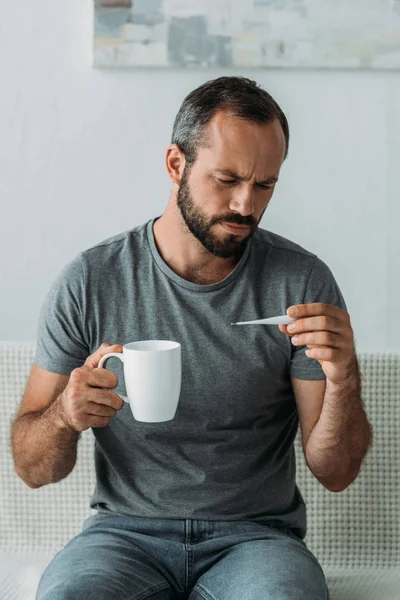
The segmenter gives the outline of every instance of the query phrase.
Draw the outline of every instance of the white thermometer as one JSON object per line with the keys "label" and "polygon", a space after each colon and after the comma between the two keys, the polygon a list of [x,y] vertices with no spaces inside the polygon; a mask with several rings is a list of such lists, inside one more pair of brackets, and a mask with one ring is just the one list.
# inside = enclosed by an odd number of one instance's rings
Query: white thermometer
{"label": "white thermometer", "polygon": [[279,316],[268,318],[241,322],[231,323],[231,325],[241,325],[262,324],[269,325],[288,324],[293,321],[298,320],[285,315],[281,315],[283,316]]}

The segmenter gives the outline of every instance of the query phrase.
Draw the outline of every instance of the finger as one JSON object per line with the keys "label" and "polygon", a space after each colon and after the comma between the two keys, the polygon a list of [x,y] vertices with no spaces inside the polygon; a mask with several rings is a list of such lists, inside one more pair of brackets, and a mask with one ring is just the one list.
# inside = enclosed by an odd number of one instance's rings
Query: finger
{"label": "finger", "polygon": [[86,414],[96,416],[103,416],[108,417],[113,416],[117,413],[117,409],[109,405],[95,402],[90,402],[86,405],[85,410]]}
{"label": "finger", "polygon": [[340,349],[333,348],[321,346],[315,347],[307,350],[307,356],[314,359],[323,361],[339,363],[341,360],[343,354]]}
{"label": "finger", "polygon": [[330,332],[323,331],[319,332],[311,332],[293,336],[291,341],[293,345],[298,346],[311,345],[332,347],[333,348],[342,348],[346,345],[346,341],[340,335]]}
{"label": "finger", "polygon": [[116,374],[112,371],[105,368],[97,368],[95,369],[91,369],[88,374],[87,383],[90,387],[97,388],[103,388],[112,389],[118,386],[118,378]]}
{"label": "finger", "polygon": [[90,423],[87,425],[93,429],[106,427],[109,423],[110,417],[102,417],[98,416],[98,417],[91,415],[87,415],[90,416]]}
{"label": "finger", "polygon": [[93,368],[85,365],[83,367],[76,369],[71,373],[70,386],[74,385],[79,387],[86,386],[93,388],[115,388],[118,384],[118,379],[114,372],[106,369]]}
{"label": "finger", "polygon": [[109,353],[114,352],[122,352],[124,348],[120,345],[116,344],[112,345],[105,342],[97,349],[95,353],[91,354],[85,361],[84,365],[93,368],[97,368],[100,361],[102,357]]}
{"label": "finger", "polygon": [[296,333],[310,331],[328,331],[334,333],[339,333],[344,332],[343,323],[336,319],[331,317],[321,316],[315,317],[303,318],[293,322],[287,326],[289,335],[292,335]]}
{"label": "finger", "polygon": [[110,407],[116,410],[120,410],[124,404],[122,399],[116,392],[112,392],[105,390],[100,389],[96,389],[96,391],[92,390],[94,391],[90,391],[86,397],[87,399],[87,404],[91,406],[94,404],[101,406],[101,405]]}
{"label": "finger", "polygon": [[[287,312],[288,315],[297,319],[310,316],[329,316],[338,319],[342,321],[349,321],[349,316],[348,312],[340,308],[326,303],[316,302],[317,303],[301,304],[295,305],[288,307]],[[296,314],[293,314],[289,311],[293,308],[296,308],[297,310]]]}

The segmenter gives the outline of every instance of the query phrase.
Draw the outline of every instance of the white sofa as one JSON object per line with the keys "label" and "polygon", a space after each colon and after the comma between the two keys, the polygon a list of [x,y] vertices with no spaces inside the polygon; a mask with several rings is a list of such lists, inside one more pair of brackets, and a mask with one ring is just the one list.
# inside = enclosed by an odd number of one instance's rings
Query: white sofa
{"label": "white sofa", "polygon": [[[330,493],[317,481],[306,466],[301,449],[299,434],[296,440],[297,466],[297,482],[308,506],[308,532],[305,542],[321,563],[327,578],[332,600],[400,600],[400,354],[359,355],[362,378],[362,394],[368,416],[374,428],[374,443],[364,462],[359,477],[349,488],[339,494]],[[27,487],[14,472],[9,442],[10,424],[21,399],[34,357],[35,343],[0,342],[0,465],[0,600],[33,600],[41,573],[57,551],[70,539],[80,531],[84,519],[92,513],[88,503],[95,484],[92,452],[94,440],[91,430],[84,432],[78,446],[78,459],[74,471],[63,481],[34,490]]]}

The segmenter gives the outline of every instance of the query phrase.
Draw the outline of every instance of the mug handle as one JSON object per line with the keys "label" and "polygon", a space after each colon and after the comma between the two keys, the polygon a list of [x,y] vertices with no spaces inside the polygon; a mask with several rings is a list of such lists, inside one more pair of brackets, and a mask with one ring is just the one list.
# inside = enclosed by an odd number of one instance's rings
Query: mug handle
{"label": "mug handle", "polygon": [[[101,359],[99,363],[98,368],[106,368],[106,366],[102,366],[108,361],[108,359],[112,357],[116,357],[119,358],[124,364],[124,360],[123,353],[111,353],[104,355]],[[118,394],[124,402],[129,403],[128,397],[124,395],[120,394]],[[105,388],[103,389],[107,389],[109,388]]]}

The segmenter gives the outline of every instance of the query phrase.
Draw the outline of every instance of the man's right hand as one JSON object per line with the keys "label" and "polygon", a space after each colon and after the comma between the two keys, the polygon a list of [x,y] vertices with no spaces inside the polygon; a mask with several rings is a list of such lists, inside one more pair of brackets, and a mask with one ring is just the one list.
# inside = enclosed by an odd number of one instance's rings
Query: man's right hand
{"label": "man's right hand", "polygon": [[83,366],[72,371],[67,385],[59,398],[60,416],[67,426],[79,433],[92,427],[105,427],[111,419],[123,406],[124,402],[116,392],[108,391],[118,386],[118,378],[114,373],[104,368],[98,369],[99,362],[104,355],[113,352],[122,352],[124,348],[120,345],[111,345],[107,343],[103,343],[98,350],[87,358]]}

